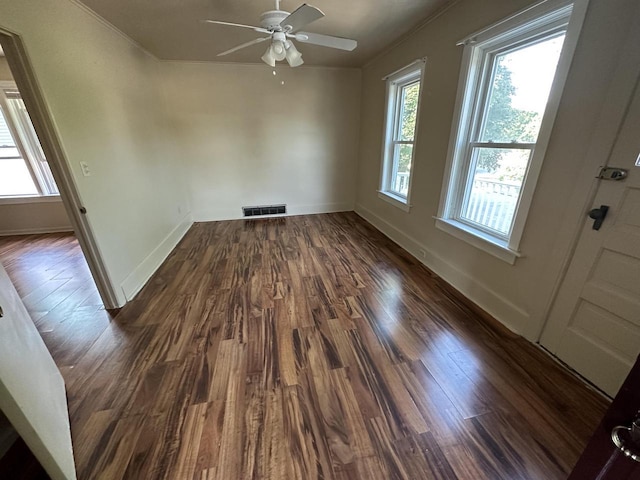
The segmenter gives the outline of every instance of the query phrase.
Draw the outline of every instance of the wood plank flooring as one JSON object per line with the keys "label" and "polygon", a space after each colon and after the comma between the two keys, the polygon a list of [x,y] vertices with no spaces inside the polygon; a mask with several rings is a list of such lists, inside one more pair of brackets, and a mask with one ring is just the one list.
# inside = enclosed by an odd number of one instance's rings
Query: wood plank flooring
{"label": "wood plank flooring", "polygon": [[[0,239],[0,259],[7,268],[66,379],[76,460],[80,479],[408,479],[565,479],[608,404],[538,350],[470,307],[450,287],[355,214],[345,213],[270,219],[195,224],[140,294],[112,319],[98,304],[95,289],[87,280],[76,243],[63,235]],[[39,241],[50,245],[42,255],[60,258],[57,268],[41,269],[46,262],[34,253]]]}

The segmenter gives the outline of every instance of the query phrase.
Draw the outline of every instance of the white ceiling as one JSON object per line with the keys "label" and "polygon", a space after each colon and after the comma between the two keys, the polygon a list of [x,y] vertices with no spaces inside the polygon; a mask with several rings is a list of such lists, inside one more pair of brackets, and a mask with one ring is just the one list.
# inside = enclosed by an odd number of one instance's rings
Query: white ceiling
{"label": "white ceiling", "polygon": [[[97,14],[133,39],[158,58],[166,60],[217,61],[245,63],[258,63],[265,48],[264,44],[255,45],[224,57],[216,57],[216,54],[261,35],[247,29],[201,23],[201,19],[213,19],[259,26],[259,17],[262,12],[275,9],[275,0],[79,0]],[[322,10],[326,16],[303,29],[311,32],[357,39],[359,45],[352,53],[306,44],[298,44],[306,65],[343,66],[361,66],[389,45],[453,0],[310,0],[311,4]],[[281,9],[291,12],[304,2],[297,0],[282,0]]]}

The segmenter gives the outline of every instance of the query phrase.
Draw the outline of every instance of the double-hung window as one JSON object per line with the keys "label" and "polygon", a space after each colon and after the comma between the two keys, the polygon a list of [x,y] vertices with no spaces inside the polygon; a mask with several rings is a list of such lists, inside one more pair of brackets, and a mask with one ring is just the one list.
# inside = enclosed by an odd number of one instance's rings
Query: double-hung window
{"label": "double-hung window", "polygon": [[58,195],[58,190],[32,124],[24,103],[14,83],[0,82],[0,199],[4,197],[34,197]]}
{"label": "double-hung window", "polygon": [[385,125],[383,147],[383,155],[379,195],[382,198],[408,212],[411,180],[411,172],[415,151],[415,139],[419,107],[422,76],[425,60],[420,60],[385,78],[387,87]]}
{"label": "double-hung window", "polygon": [[437,223],[438,227],[512,263],[518,254],[518,246],[545,151],[559,99],[579,30],[575,18],[570,25],[574,8],[572,3],[551,0],[540,4],[478,33],[461,42],[465,47],[457,104],[441,203]]}

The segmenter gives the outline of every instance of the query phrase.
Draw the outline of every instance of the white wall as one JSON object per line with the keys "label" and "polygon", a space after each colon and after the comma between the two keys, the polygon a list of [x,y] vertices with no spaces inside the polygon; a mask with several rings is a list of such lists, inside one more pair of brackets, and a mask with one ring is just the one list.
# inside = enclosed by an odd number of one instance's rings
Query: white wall
{"label": "white wall", "polygon": [[[482,2],[462,0],[442,15],[366,67],[363,72],[362,126],[359,158],[357,211],[406,248],[467,296],[512,329],[532,339],[538,337],[553,287],[571,243],[572,228],[584,220],[584,203],[593,175],[580,175],[583,160],[605,98],[606,91],[617,62],[617,46],[622,40],[635,4],[634,0],[592,0],[565,88],[554,129],[521,245],[524,256],[512,266],[435,228],[433,217],[437,212],[442,185],[462,52],[456,41],[526,6],[529,0],[494,0]],[[412,199],[413,207],[410,213],[405,213],[377,197],[381,154],[385,90],[381,77],[422,56],[428,57],[425,75],[413,174]],[[578,177],[586,179],[577,184]]]}
{"label": "white wall", "polygon": [[201,221],[240,218],[242,206],[286,203],[290,214],[353,210],[355,199],[355,176],[357,164],[360,104],[360,70],[349,69],[277,67],[277,76],[272,75],[273,69],[265,65],[241,65],[174,62],[163,62],[163,77],[166,100],[182,145],[178,164],[186,177],[195,221]]}
{"label": "white wall", "polygon": [[[60,200],[54,201],[47,199],[43,201],[36,201],[36,199],[28,199],[28,201],[6,203],[0,199],[0,235],[69,231],[73,230],[63,204]],[[0,57],[0,81],[14,81],[5,57]]]}
{"label": "white wall", "polygon": [[[156,268],[189,225],[187,196],[173,141],[175,136],[167,120],[158,81],[159,62],[72,1],[46,0],[27,2],[19,0],[0,0],[0,26],[21,35],[54,120],[81,198],[88,211],[88,218],[113,284],[124,288],[118,292],[120,303],[132,295]],[[79,161],[87,162],[92,172],[90,177],[81,176]]]}
{"label": "white wall", "polygon": [[52,479],[57,480],[74,480],[76,476],[64,381],[26,309],[2,265],[0,263],[0,303],[4,311],[4,316],[0,324],[0,409],[20,435]]}
{"label": "white wall", "polygon": [[33,201],[29,200],[18,203],[0,203],[0,236],[9,235],[60,232],[73,230],[61,199],[54,200],[48,199],[44,201]]}

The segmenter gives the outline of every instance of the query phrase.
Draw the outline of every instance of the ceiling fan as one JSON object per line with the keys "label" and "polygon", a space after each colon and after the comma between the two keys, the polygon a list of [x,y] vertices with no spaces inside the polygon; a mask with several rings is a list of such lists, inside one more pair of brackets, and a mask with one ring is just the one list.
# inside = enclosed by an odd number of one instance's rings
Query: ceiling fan
{"label": "ceiling fan", "polygon": [[325,16],[318,8],[305,4],[303,4],[292,13],[280,10],[280,0],[275,0],[276,9],[265,12],[260,17],[260,27],[215,20],[203,20],[207,23],[217,24],[251,29],[259,33],[268,34],[268,36],[255,39],[218,54],[217,56],[224,56],[250,46],[270,40],[269,46],[261,59],[267,64],[274,68],[276,61],[286,60],[291,67],[296,67],[303,64],[302,55],[296,48],[291,40],[349,51],[355,50],[358,41],[350,39],[300,31],[305,26]]}

